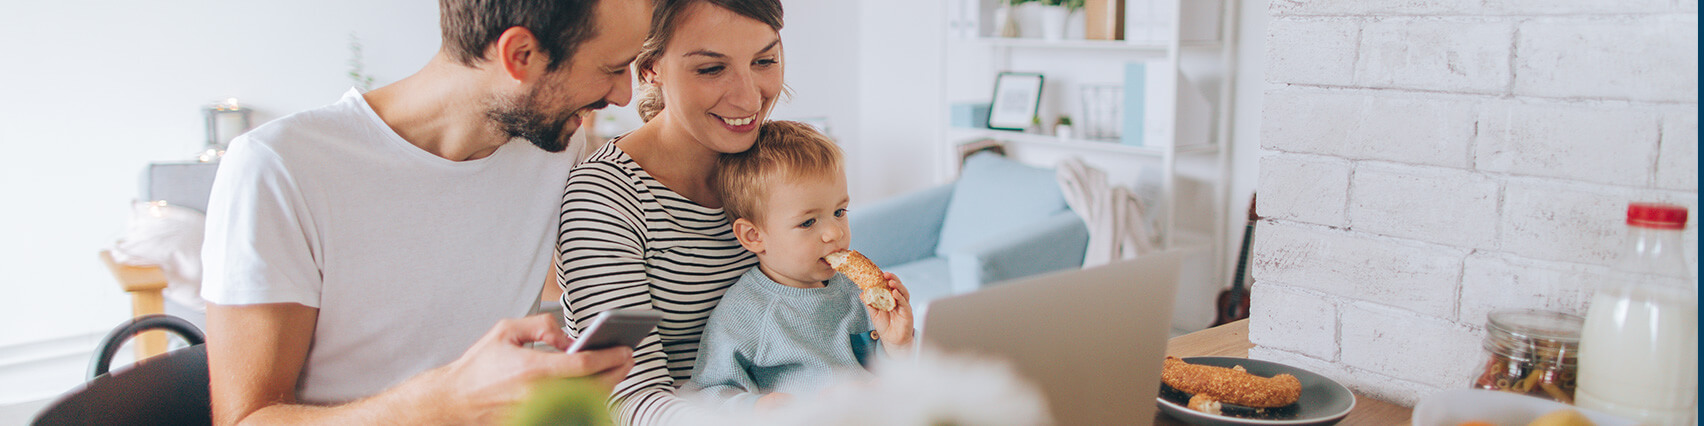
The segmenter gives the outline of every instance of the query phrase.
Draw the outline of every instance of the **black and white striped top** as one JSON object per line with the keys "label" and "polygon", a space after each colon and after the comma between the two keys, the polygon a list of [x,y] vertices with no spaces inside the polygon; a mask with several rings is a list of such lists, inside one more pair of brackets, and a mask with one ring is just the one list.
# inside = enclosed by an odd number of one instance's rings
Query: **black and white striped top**
{"label": "black and white striped top", "polygon": [[576,338],[590,319],[600,312],[617,309],[655,309],[664,314],[660,326],[635,351],[635,368],[614,390],[616,420],[619,425],[653,425],[674,423],[694,417],[686,412],[696,410],[675,397],[675,389],[687,383],[696,360],[699,343],[707,318],[729,286],[757,262],[755,256],[740,246],[722,209],[702,207],[662,185],[612,141],[574,168],[568,179],[560,217],[558,281],[564,289],[562,301],[569,335]]}

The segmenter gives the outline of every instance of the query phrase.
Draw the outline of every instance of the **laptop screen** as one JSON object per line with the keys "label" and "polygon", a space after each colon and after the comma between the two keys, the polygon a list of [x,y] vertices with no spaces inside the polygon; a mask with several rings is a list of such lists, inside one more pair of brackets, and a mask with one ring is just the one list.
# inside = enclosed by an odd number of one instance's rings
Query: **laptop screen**
{"label": "laptop screen", "polygon": [[923,346],[952,353],[990,357],[1010,363],[1019,374],[1042,390],[1055,423],[1063,425],[1094,424],[1150,424],[1154,419],[1161,367],[1170,328],[1171,315],[1181,255],[1176,251],[1146,255],[1093,268],[1038,276],[999,284],[971,293],[937,300],[928,306],[920,339]]}

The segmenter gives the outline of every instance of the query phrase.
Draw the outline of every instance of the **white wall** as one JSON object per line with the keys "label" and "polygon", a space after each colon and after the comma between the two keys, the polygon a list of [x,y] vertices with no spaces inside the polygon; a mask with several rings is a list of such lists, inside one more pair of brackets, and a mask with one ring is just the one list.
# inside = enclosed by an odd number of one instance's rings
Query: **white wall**
{"label": "white wall", "polygon": [[[1272,3],[1268,34],[1262,145],[1273,152],[1260,159],[1259,210],[1265,218],[1256,242],[1251,356],[1297,365],[1344,381],[1351,388],[1408,404],[1440,390],[1467,386],[1477,367],[1487,311],[1531,308],[1583,313],[1587,294],[1619,277],[1608,270],[1621,253],[1626,207],[1630,201],[1664,201],[1697,209],[1697,2],[1610,2],[1575,0],[1543,2],[1496,1],[1412,2],[1313,1]],[[1696,219],[1685,232],[1689,247],[1696,247]]]}
{"label": "white wall", "polygon": [[1241,240],[1245,227],[1249,200],[1255,190],[1258,176],[1259,158],[1267,152],[1260,144],[1260,133],[1264,93],[1268,86],[1265,80],[1266,52],[1267,2],[1260,0],[1241,0],[1238,16],[1237,41],[1237,57],[1233,112],[1229,197],[1227,201],[1228,214],[1225,215],[1227,235],[1220,247],[1224,250],[1226,262],[1226,277],[1233,277],[1235,265],[1241,249]]}
{"label": "white wall", "polygon": [[78,382],[81,369],[15,376],[6,373],[34,365],[83,364],[94,339],[129,316],[129,301],[94,255],[118,236],[138,187],[138,175],[147,161],[191,159],[204,139],[200,106],[231,96],[256,109],[256,123],[293,111],[333,102],[347,87],[348,36],[354,30],[364,43],[366,70],[379,86],[414,72],[437,48],[436,6],[433,2],[309,0],[284,2],[238,2],[216,1],[133,2],[73,0],[48,2],[13,2],[0,15],[0,48],[10,58],[0,70],[0,144],[9,154],[0,159],[0,199],[7,201],[0,222],[0,282],[8,296],[0,299],[0,404],[55,394]]}
{"label": "white wall", "polygon": [[942,143],[938,138],[947,120],[941,76],[946,26],[945,1],[869,0],[858,2],[859,49],[857,67],[859,126],[858,146],[853,153],[852,169],[857,185],[851,197],[866,202],[932,186],[941,182],[936,174]]}
{"label": "white wall", "polygon": [[858,116],[858,52],[864,41],[859,37],[858,4],[854,2],[830,2],[807,0],[785,0],[783,4],[786,14],[786,24],[782,32],[787,58],[786,83],[795,93],[777,107],[772,116],[778,119],[828,117],[831,135],[843,141],[859,141]]}
{"label": "white wall", "polygon": [[[94,257],[120,233],[143,166],[150,161],[188,160],[204,140],[199,107],[230,96],[256,109],[255,124],[292,112],[330,103],[348,88],[348,34],[354,30],[364,43],[366,72],[377,77],[374,88],[415,72],[438,47],[436,8],[432,2],[381,0],[350,2],[315,0],[253,3],[204,0],[142,4],[112,1],[70,0],[12,4],[0,16],[0,47],[11,59],[0,71],[0,145],[11,153],[0,161],[0,200],[7,200],[0,227],[0,283],[9,296],[0,299],[0,405],[51,396],[77,383],[95,339],[128,316],[129,301]],[[827,117],[833,133],[848,150],[854,200],[865,203],[937,183],[941,127],[947,122],[940,77],[945,17],[945,2],[785,0],[789,84],[796,96],[776,108],[775,118]],[[1258,133],[1244,128],[1259,117],[1243,108],[1259,94],[1239,82],[1238,147]],[[1244,12],[1241,82],[1260,75],[1246,69],[1261,33],[1246,29],[1259,13]],[[1233,195],[1252,187],[1251,174],[1237,174]],[[629,126],[638,121],[629,108],[609,111]],[[1260,1],[1248,1],[1245,10],[1265,10]],[[1238,159],[1253,150],[1238,149]]]}
{"label": "white wall", "polygon": [[[0,14],[0,48],[12,58],[0,71],[0,144],[11,154],[0,160],[0,197],[8,205],[0,214],[0,285],[9,295],[0,299],[0,405],[52,396],[78,383],[94,340],[130,315],[129,301],[94,256],[120,234],[143,166],[149,162],[190,160],[204,139],[200,106],[232,96],[256,110],[255,124],[292,112],[334,102],[348,87],[349,33],[355,31],[363,43],[366,73],[375,76],[375,88],[417,71],[439,47],[436,3],[398,0],[349,2],[322,0],[253,3],[204,0],[145,4],[88,0],[18,3]],[[859,15],[866,10],[856,3],[786,0],[787,24],[783,31],[788,57],[788,83],[796,95],[776,108],[776,118],[827,117],[833,133],[855,154],[859,148]],[[629,107],[607,112],[630,126],[639,122]]]}

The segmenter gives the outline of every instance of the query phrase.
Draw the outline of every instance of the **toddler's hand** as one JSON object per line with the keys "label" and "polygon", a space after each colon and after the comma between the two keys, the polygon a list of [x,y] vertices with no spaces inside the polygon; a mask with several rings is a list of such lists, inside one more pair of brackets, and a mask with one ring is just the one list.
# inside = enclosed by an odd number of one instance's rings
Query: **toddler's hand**
{"label": "toddler's hand", "polygon": [[866,307],[883,348],[890,357],[900,357],[909,355],[913,339],[914,325],[908,290],[892,272],[884,272],[884,277],[893,293],[896,307],[889,312]]}
{"label": "toddler's hand", "polygon": [[790,394],[779,392],[773,392],[761,397],[755,402],[754,410],[759,411],[770,411],[784,406],[791,401],[792,397]]}

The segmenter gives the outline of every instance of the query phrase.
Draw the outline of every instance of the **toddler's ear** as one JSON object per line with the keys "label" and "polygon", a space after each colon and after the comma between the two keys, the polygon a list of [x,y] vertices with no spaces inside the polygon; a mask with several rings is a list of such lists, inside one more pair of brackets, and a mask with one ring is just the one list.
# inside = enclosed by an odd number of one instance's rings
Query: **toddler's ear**
{"label": "toddler's ear", "polygon": [[762,232],[753,222],[745,218],[739,218],[734,221],[732,225],[733,230],[736,237],[742,246],[749,251],[758,254],[764,254],[764,245]]}

